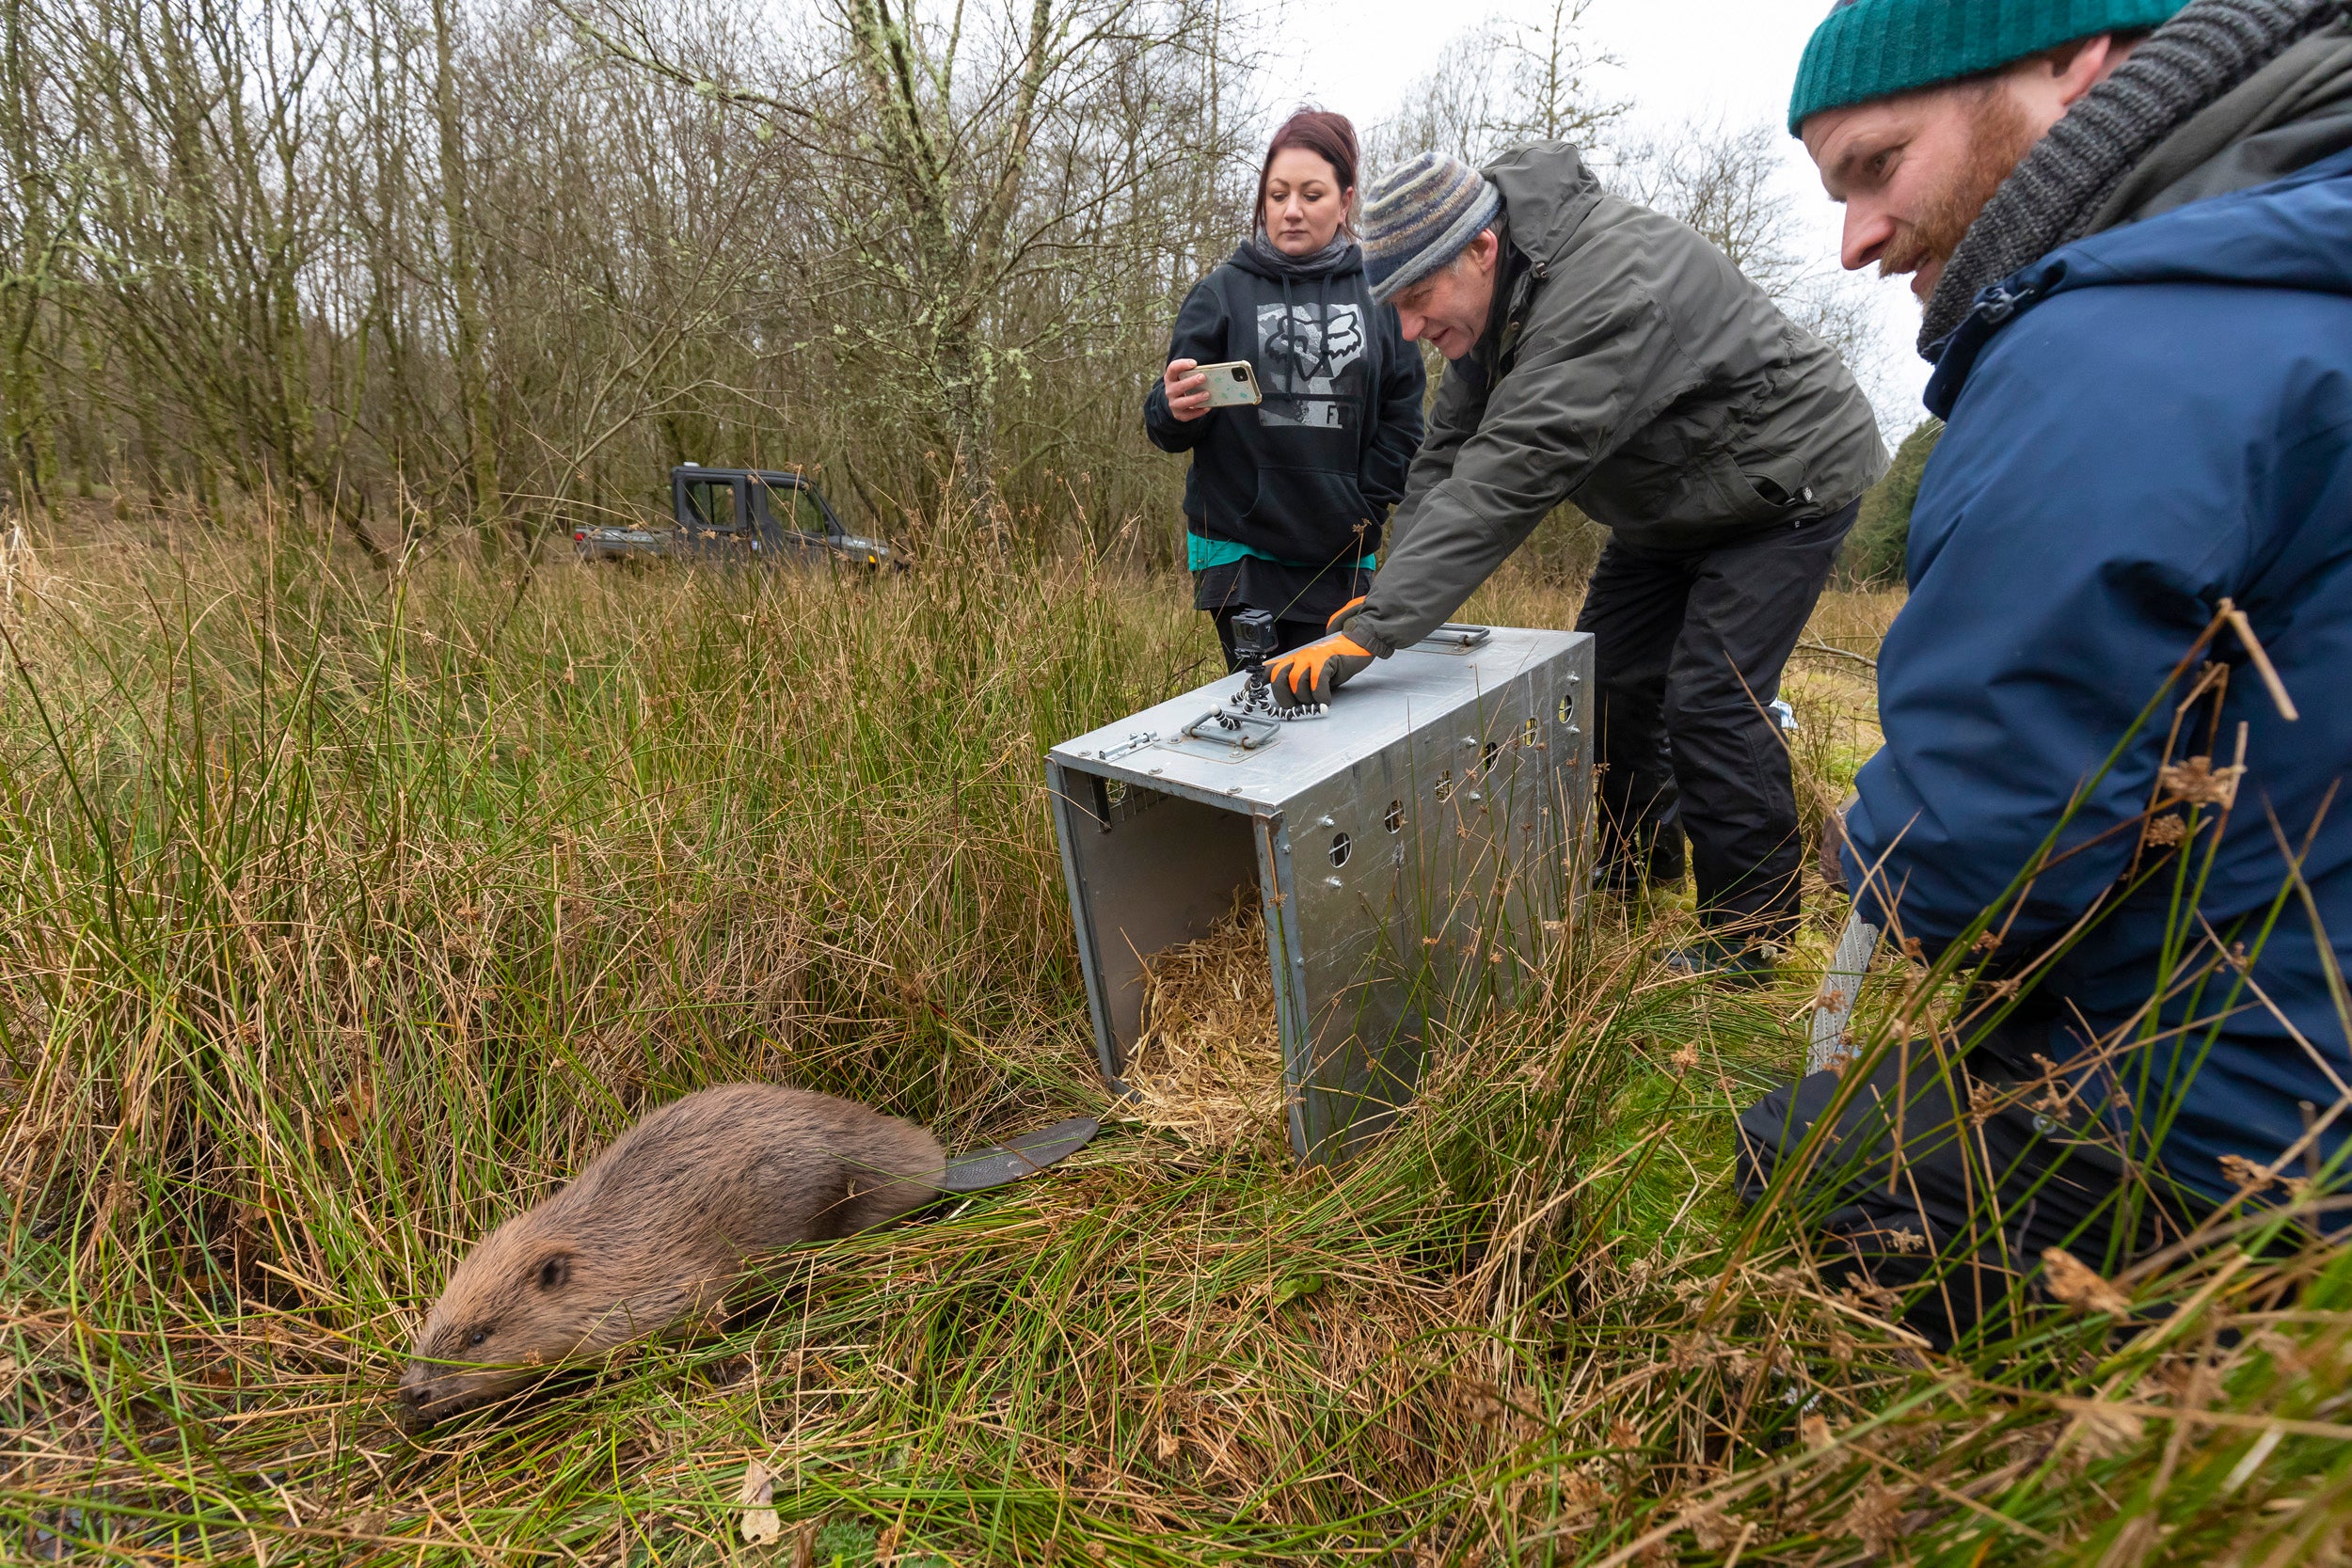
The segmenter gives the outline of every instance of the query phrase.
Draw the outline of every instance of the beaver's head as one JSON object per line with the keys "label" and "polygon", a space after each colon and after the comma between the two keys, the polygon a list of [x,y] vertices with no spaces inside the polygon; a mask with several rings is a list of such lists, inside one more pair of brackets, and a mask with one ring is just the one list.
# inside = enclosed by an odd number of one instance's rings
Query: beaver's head
{"label": "beaver's head", "polygon": [[516,1217],[490,1234],[459,1264],[418,1337],[400,1386],[404,1420],[413,1431],[511,1392],[583,1348],[598,1320],[610,1314],[612,1301],[599,1301],[570,1239],[554,1234],[536,1212]]}
{"label": "beaver's head", "polygon": [[413,1431],[516,1391],[561,1362],[599,1354],[693,1314],[723,1288],[673,1232],[579,1212],[573,1190],[506,1223],[482,1241],[457,1267],[421,1332],[400,1386],[403,1419]]}

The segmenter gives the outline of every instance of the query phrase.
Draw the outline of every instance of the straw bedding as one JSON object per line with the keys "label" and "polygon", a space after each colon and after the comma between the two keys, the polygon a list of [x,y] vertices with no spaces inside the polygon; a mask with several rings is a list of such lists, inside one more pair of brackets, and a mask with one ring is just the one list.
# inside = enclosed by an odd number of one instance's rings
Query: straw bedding
{"label": "straw bedding", "polygon": [[1221,1153],[1253,1146],[1274,1147],[1283,1139],[1285,1103],[1281,1056],[1263,914],[1252,889],[1244,889],[1233,911],[1205,936],[1154,954],[1147,962],[1141,1035],[1125,1076],[1136,1095],[1127,1113],[1149,1126],[1170,1132],[1196,1149]]}

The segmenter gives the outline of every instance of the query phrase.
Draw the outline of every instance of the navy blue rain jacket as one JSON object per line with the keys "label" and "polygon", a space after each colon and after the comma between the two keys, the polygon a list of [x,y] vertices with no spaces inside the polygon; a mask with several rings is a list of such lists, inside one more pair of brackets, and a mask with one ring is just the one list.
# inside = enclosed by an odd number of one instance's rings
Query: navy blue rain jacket
{"label": "navy blue rain jacket", "polygon": [[[2156,1010],[2165,1023],[2228,1014],[2216,1038],[2201,1028],[2137,1047],[2122,1082],[2186,1084],[2159,1155],[2173,1180],[2216,1200],[2233,1193],[2217,1162],[2232,1152],[2266,1164],[2303,1133],[2305,1102],[2326,1117],[2352,1078],[2338,978],[2352,962],[2352,154],[2337,154],[2278,182],[2197,202],[2068,245],[1986,292],[1941,357],[1927,401],[1950,422],[1924,474],[1909,538],[1910,597],[1886,640],[1879,673],[1884,750],[1861,770],[1846,868],[1865,915],[1886,924],[1891,892],[1900,930],[1935,953],[1998,898],[2088,784],[2058,847],[2090,845],[2038,878],[2000,951],[2004,959],[2048,948],[2106,896],[2109,906],[2038,989],[2060,1006],[2054,1058],[2141,1015],[2155,990],[2174,916],[2172,876],[2119,901],[2112,891],[2132,864],[2172,717],[2169,704],[2101,780],[2090,781],[2228,598],[2244,611],[2301,715],[2286,722],[2235,637],[2223,636],[2215,656],[2232,666],[2217,741],[2178,747],[2227,766],[2245,724],[2248,770],[2195,913],[2227,942],[2255,950],[2249,988],[2226,972]],[[2288,877],[2281,841],[2301,848],[2310,903],[2292,899],[2265,939],[2262,930]],[[2321,1144],[2325,1160],[2352,1127],[2348,1106]]]}

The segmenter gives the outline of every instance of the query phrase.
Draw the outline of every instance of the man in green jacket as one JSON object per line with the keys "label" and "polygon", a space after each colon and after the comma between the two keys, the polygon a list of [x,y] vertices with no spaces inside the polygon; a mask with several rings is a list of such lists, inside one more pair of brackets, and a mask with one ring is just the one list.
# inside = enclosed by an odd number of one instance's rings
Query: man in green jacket
{"label": "man in green jacket", "polygon": [[1379,181],[1367,198],[1363,244],[1373,296],[1395,303],[1406,337],[1431,342],[1452,362],[1391,525],[1391,548],[1364,597],[1334,616],[1334,632],[1271,665],[1278,700],[1320,702],[1368,663],[1427,636],[1564,500],[1612,530],[1577,625],[1596,637],[1604,869],[1618,885],[1680,879],[1686,832],[1709,942],[1675,958],[1690,970],[1758,976],[1798,917],[1799,833],[1788,753],[1766,710],[1866,490],[1889,465],[1870,407],[1833,349],[1792,323],[1721,252],[1683,224],[1607,194],[1570,145],[1541,142],[1510,151],[1484,170],[1429,153]]}

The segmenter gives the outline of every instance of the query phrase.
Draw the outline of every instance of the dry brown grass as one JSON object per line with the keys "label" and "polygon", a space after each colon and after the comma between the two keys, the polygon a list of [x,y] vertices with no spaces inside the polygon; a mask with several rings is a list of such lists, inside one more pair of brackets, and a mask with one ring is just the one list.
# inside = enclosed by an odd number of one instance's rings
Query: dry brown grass
{"label": "dry brown grass", "polygon": [[[870,586],[551,573],[532,583],[431,571],[392,586],[278,543],[183,557],[51,550],[0,711],[0,1139],[8,1209],[0,1277],[0,1556],[114,1561],[717,1563],[732,1557],[746,1465],[771,1470],[784,1521],[818,1524],[818,1562],[1415,1564],[1949,1561],[2302,1562],[2342,1547],[2352,1453],[2342,1421],[2352,1314],[2341,1255],[2178,1261],[2118,1281],[2140,1315],[2119,1326],[2054,1307],[2024,1339],[1969,1359],[1920,1355],[1867,1296],[1825,1289],[1776,1215],[1741,1215],[1726,1196],[1729,1117],[1798,1060],[1814,974],[1748,996],[1675,981],[1654,960],[1680,911],[1598,904],[1546,939],[1519,1008],[1438,1029],[1418,1105],[1362,1162],[1337,1171],[1195,1150],[1118,1126],[1070,1165],[942,1217],[791,1256],[718,1339],[643,1348],[413,1444],[389,1418],[405,1340],[465,1240],[563,1180],[648,1101],[732,1076],[794,1080],[927,1119],[956,1146],[1106,1106],[1096,1077],[1037,758],[1046,744],[1198,683],[1214,655],[1176,586],[1088,574],[974,572]],[[1263,942],[1236,924],[1157,1004],[1170,1073],[1271,1036]],[[1793,673],[1800,771],[1830,782],[1867,743],[1863,666]],[[1566,624],[1574,595],[1509,579],[1469,613],[1508,624]],[[1816,634],[1845,646],[1886,603],[1831,598]],[[1270,1061],[1200,1082],[1214,1098],[1279,1082]],[[1933,990],[1896,965],[1883,1006],[1928,1007]]]}

